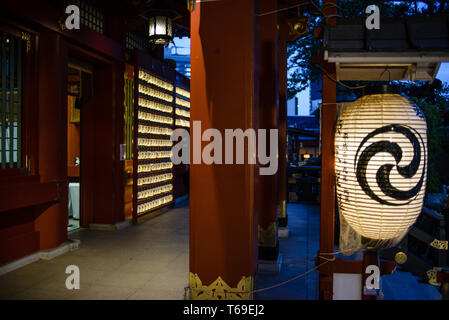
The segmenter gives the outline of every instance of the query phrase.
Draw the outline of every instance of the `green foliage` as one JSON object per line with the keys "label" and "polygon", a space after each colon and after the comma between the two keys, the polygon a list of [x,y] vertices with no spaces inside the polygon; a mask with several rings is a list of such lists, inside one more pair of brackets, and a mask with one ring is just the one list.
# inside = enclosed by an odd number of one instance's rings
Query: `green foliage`
{"label": "green foliage", "polygon": [[441,188],[442,182],[440,181],[438,172],[435,163],[436,156],[443,151],[444,136],[443,127],[443,121],[440,115],[441,114],[439,105],[434,104],[433,102],[429,102],[427,98],[423,98],[411,97],[410,100],[419,106],[426,118],[428,139],[428,167],[427,190],[428,193],[437,193],[441,192]]}
{"label": "green foliage", "polygon": [[288,95],[288,99],[293,98],[298,93],[307,88],[309,80],[318,81],[321,71],[312,69],[312,56],[319,53],[321,49],[321,44],[322,40],[313,38],[313,29],[320,24],[320,18],[308,13],[304,15],[309,17],[310,24],[309,29],[309,33],[305,36],[301,38],[295,43],[287,45],[287,57],[288,76],[287,81]]}
{"label": "green foliage", "polygon": [[[403,82],[394,82],[392,86],[398,86],[402,93],[406,95],[421,108],[426,117],[428,129],[428,149],[429,153],[427,193],[437,193],[441,191],[441,184],[449,182],[440,180],[441,162],[436,166],[436,159],[444,153],[449,160],[449,138],[444,135],[444,126],[441,114],[449,114],[449,87],[443,84],[438,79],[431,84],[424,82],[417,83]],[[314,54],[319,54],[322,50],[322,41],[313,37],[314,29],[321,26],[324,19],[321,12],[317,8],[317,0],[314,5],[303,11],[310,21],[309,33],[295,43],[289,45],[287,49],[288,59],[288,97],[291,98],[301,91],[307,88],[309,80],[316,83],[321,77],[322,72],[319,66],[312,64],[312,58]],[[427,1],[404,0],[400,1],[376,0],[338,0],[338,15],[343,19],[366,18],[365,9],[370,5],[377,5],[380,10],[381,17],[399,17],[419,15],[423,16],[443,14],[449,13],[449,1],[445,0]],[[340,95],[353,91],[358,98],[364,94],[363,90],[350,90],[338,84],[336,89]],[[373,84],[373,82],[345,82],[349,86],[354,87]]]}
{"label": "green foliage", "polygon": [[[294,43],[289,45],[287,49],[288,61],[288,98],[290,99],[303,90],[308,86],[308,81],[317,82],[321,76],[321,70],[312,64],[312,56],[319,53],[322,48],[322,41],[313,37],[314,29],[322,25],[323,19],[322,12],[318,11],[317,8],[319,1],[313,0],[316,5],[308,7],[305,11],[304,15],[308,16],[310,21],[308,34]],[[377,5],[380,10],[381,17],[401,17],[415,15],[431,15],[449,13],[449,0],[423,1],[407,0],[399,1],[377,0],[339,0],[337,13],[342,19],[362,18],[366,18],[365,9],[370,5]],[[358,86],[352,82],[347,82],[351,86]],[[419,5],[420,3],[426,6]]]}

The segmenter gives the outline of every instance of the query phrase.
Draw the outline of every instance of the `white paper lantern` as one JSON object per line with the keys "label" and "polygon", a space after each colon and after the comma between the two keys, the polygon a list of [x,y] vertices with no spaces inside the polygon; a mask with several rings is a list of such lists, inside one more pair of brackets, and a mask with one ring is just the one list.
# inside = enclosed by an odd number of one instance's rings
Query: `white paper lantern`
{"label": "white paper lantern", "polygon": [[425,117],[420,109],[398,94],[375,94],[365,96],[350,104],[341,111],[338,119],[335,139],[336,159],[337,195],[340,213],[353,230],[364,238],[392,243],[394,239],[401,239],[415,222],[422,209],[426,186],[427,164],[427,129]]}

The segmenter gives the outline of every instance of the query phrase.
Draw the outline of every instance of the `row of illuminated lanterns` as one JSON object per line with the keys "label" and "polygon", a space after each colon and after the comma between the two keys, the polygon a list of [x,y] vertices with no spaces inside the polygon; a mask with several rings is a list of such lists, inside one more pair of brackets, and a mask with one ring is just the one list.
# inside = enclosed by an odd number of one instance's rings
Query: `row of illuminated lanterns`
{"label": "row of illuminated lanterns", "polygon": [[[173,109],[171,106],[169,106],[147,99],[143,98],[139,98],[139,106],[160,112],[171,113]],[[190,112],[186,110],[178,108],[177,107],[174,114],[188,118],[190,118]],[[142,114],[139,116],[143,119],[145,119],[150,116]],[[169,119],[169,117],[165,117],[165,119]]]}
{"label": "row of illuminated lanterns", "polygon": [[190,108],[190,102],[186,100],[176,97],[176,101],[175,101],[177,105],[188,108]]}
{"label": "row of illuminated lanterns", "polygon": [[140,84],[139,85],[139,92],[151,97],[168,102],[173,102],[173,95],[168,93],[163,92],[157,89],[155,89],[148,85]]}
{"label": "row of illuminated lanterns", "polygon": [[169,147],[173,146],[173,142],[172,140],[164,139],[155,139],[139,137],[139,144],[140,146],[153,147]]}
{"label": "row of illuminated lanterns", "polygon": [[141,160],[148,160],[159,159],[170,158],[172,154],[172,153],[171,149],[170,151],[142,151],[138,152],[138,159]]}
{"label": "row of illuminated lanterns", "polygon": [[182,119],[176,119],[175,121],[175,125],[181,127],[191,128],[190,127],[190,121],[189,121]]}
{"label": "row of illuminated lanterns", "polygon": [[188,99],[190,99],[190,92],[180,87],[176,87],[176,93]]}
{"label": "row of illuminated lanterns", "polygon": [[[174,87],[172,83],[168,82],[157,77],[149,73],[144,70],[140,69],[139,72],[139,79],[149,84],[159,87],[168,91],[173,91]],[[190,92],[180,87],[176,86],[175,90],[176,94],[177,94],[188,99],[190,99]]]}
{"label": "row of illuminated lanterns", "polygon": [[176,115],[182,116],[188,118],[190,118],[190,112],[183,109],[177,108],[176,107],[176,112],[175,110]]}
{"label": "row of illuminated lanterns", "polygon": [[138,173],[147,173],[155,171],[167,170],[173,168],[173,163],[171,162],[160,162],[160,163],[140,164],[138,166]]}
{"label": "row of illuminated lanterns", "polygon": [[148,83],[159,87],[164,89],[168,91],[173,91],[174,87],[171,83],[154,76],[144,70],[140,69],[139,72],[139,79]]}
{"label": "row of illuminated lanterns", "polygon": [[166,184],[168,185],[159,186],[155,188],[138,192],[138,196],[137,196],[139,200],[148,198],[152,197],[165,193],[169,192],[173,190],[173,185],[171,184]]}
{"label": "row of illuminated lanterns", "polygon": [[144,120],[158,123],[165,124],[173,124],[173,118],[171,117],[164,116],[155,114],[148,112],[139,111],[138,114],[139,121],[140,120]]}
{"label": "row of illuminated lanterns", "polygon": [[138,205],[137,212],[138,215],[141,215],[156,208],[173,201],[173,197],[171,194],[164,197],[157,199],[141,204]]}
{"label": "row of illuminated lanterns", "polygon": [[173,132],[173,129],[165,127],[157,127],[140,124],[139,124],[138,128],[138,132],[142,134],[149,134],[160,135],[171,136]]}
{"label": "row of illuminated lanterns", "polygon": [[[151,186],[159,183],[168,182],[173,179],[173,174],[171,171],[174,164],[170,161],[138,164],[137,169],[138,176],[137,181],[138,190],[137,195],[138,200],[150,198],[144,203],[138,204],[137,209],[138,216],[172,201],[173,198],[171,194],[151,200],[152,197],[156,197],[165,193],[171,192],[173,188],[171,183],[163,186]],[[173,93],[168,93],[151,87],[156,86],[169,91],[173,91],[174,86],[170,83],[153,76],[143,70],[139,70],[139,79],[148,84],[139,83],[138,90],[146,96],[139,96],[138,105],[142,108],[138,112],[138,119],[165,125],[173,125],[173,117],[157,114],[155,113],[160,112],[168,114],[173,114],[173,106],[168,105],[160,101],[152,100],[155,98],[167,102],[172,103],[174,99]],[[140,135],[137,142],[139,148],[144,147],[171,147],[174,143],[168,139],[162,139],[153,137],[141,136],[142,134],[146,134],[160,136],[169,136],[173,132],[172,128],[168,128],[163,126],[139,122],[138,131]],[[165,150],[144,150],[139,150],[138,157],[139,160],[154,160],[166,158],[171,155],[171,151]],[[167,170],[166,172],[157,174],[157,171]],[[150,186],[149,188],[141,189],[146,186]]]}
{"label": "row of illuminated lanterns", "polygon": [[173,110],[173,107],[169,105],[162,103],[143,97],[139,97],[138,104],[141,108],[142,107],[157,111],[171,114]]}
{"label": "row of illuminated lanterns", "polygon": [[165,174],[152,175],[140,177],[138,179],[138,183],[137,181],[138,186],[140,186],[154,184],[167,181],[172,179],[173,178],[173,174],[171,173],[163,173]]}

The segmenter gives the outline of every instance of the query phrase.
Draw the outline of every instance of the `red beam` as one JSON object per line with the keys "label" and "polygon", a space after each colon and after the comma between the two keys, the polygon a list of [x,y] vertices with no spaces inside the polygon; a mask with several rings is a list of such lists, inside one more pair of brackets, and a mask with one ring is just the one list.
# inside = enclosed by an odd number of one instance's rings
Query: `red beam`
{"label": "red beam", "polygon": [[0,212],[2,212],[48,203],[57,202],[59,197],[58,186],[57,182],[47,182],[45,183],[34,182],[30,183],[10,184],[0,186]]}

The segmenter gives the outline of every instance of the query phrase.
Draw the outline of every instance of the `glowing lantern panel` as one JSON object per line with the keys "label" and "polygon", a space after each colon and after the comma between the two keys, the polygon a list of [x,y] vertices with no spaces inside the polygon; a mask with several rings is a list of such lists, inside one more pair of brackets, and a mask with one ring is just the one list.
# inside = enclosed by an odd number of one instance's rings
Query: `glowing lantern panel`
{"label": "glowing lantern panel", "polygon": [[364,238],[392,243],[400,240],[406,234],[421,212],[426,188],[427,160],[427,130],[425,117],[419,108],[400,95],[394,94],[378,94],[365,96],[350,104],[341,111],[338,120],[335,142],[336,158],[337,195],[340,213],[353,230]]}
{"label": "glowing lantern panel", "polygon": [[156,44],[167,44],[171,42],[173,38],[173,30],[172,19],[167,16],[154,16],[149,19],[149,41]]}

